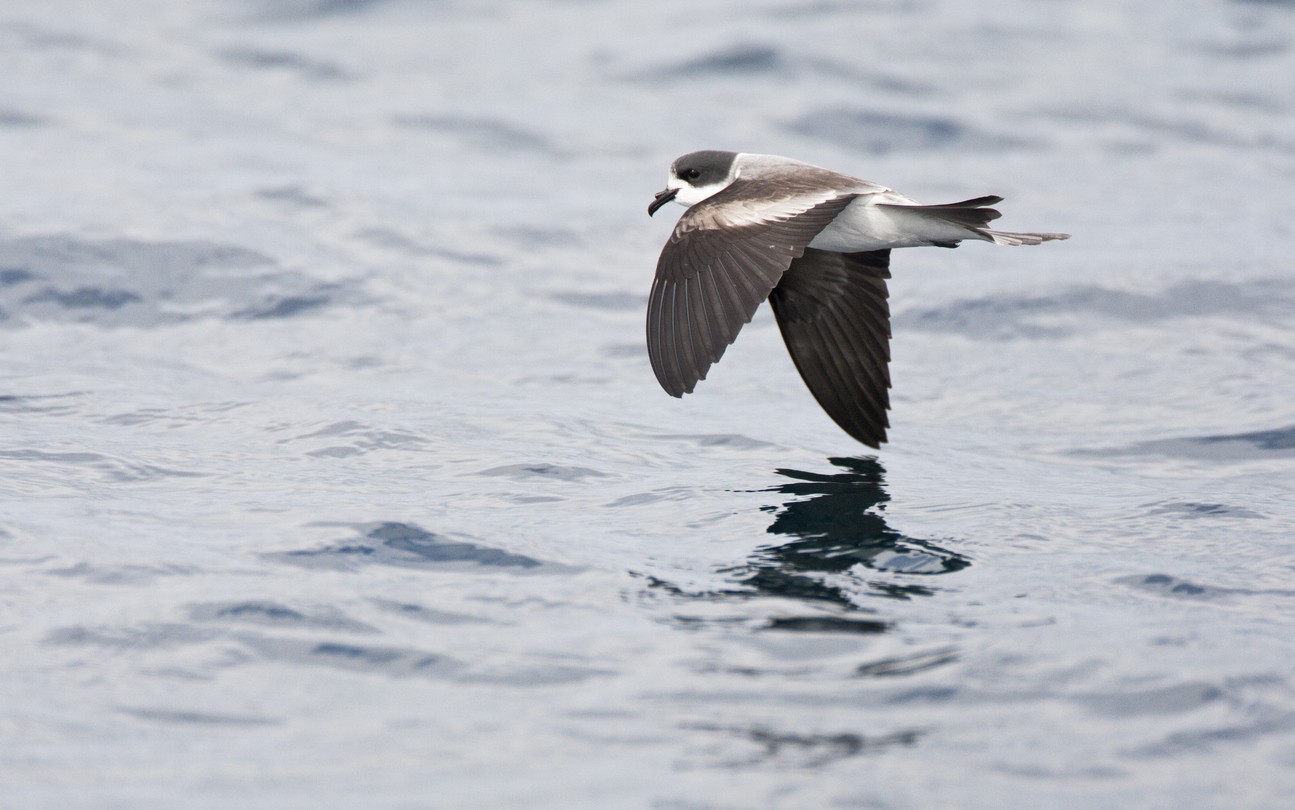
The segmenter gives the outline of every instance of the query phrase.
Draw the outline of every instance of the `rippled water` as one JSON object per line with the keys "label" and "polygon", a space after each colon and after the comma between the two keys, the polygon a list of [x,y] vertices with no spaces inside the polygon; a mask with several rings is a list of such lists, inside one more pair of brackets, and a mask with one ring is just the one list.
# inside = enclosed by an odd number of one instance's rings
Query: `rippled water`
{"label": "rippled water", "polygon": [[[0,456],[0,804],[16,807],[268,806],[773,808],[1277,807],[1295,791],[1295,293],[1288,248],[1295,167],[1295,6],[1286,2],[1054,3],[881,0],[860,3],[279,0],[275,2],[9,3],[0,18],[0,332],[4,340]],[[911,250],[895,254],[892,444],[872,455],[833,426],[800,384],[770,317],[762,312],[695,394],[678,402],[657,389],[642,346],[645,294],[672,216],[644,216],[672,156],[703,147],[787,154],[891,185],[927,202],[1002,193],[1006,229],[1071,231],[1072,241],[1026,249]]]}

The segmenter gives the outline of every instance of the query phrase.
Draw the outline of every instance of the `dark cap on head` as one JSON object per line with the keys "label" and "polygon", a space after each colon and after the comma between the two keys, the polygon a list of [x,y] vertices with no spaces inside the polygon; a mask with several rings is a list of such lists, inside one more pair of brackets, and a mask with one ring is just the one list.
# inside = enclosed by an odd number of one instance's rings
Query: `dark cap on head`
{"label": "dark cap on head", "polygon": [[727,151],[703,150],[686,154],[676,159],[672,165],[672,173],[680,179],[694,186],[714,185],[723,182],[730,172],[737,153]]}

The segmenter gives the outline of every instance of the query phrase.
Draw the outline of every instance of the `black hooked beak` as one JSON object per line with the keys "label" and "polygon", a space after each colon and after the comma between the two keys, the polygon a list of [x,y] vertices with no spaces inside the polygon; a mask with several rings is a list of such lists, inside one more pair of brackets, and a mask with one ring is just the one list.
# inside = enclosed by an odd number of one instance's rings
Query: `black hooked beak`
{"label": "black hooked beak", "polygon": [[665,189],[655,194],[653,202],[648,207],[649,216],[654,215],[656,211],[674,199],[679,191],[678,187],[673,189]]}

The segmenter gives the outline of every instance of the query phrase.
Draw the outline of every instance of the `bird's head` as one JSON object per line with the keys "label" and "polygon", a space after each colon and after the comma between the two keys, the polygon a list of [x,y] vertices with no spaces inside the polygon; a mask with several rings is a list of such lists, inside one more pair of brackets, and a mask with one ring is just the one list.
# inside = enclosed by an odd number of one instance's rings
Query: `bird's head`
{"label": "bird's head", "polygon": [[737,153],[723,151],[706,150],[689,153],[676,159],[671,166],[666,188],[656,194],[647,211],[651,216],[667,203],[672,201],[688,207],[701,202],[728,187],[736,178],[736,163]]}

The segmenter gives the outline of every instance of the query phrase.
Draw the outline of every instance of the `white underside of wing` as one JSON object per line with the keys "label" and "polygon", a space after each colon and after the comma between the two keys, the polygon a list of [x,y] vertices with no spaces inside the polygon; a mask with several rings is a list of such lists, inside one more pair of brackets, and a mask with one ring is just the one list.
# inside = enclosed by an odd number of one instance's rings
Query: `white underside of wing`
{"label": "white underside of wing", "polygon": [[968,239],[989,239],[977,235],[969,229],[930,215],[920,210],[905,210],[905,206],[918,205],[914,200],[892,191],[858,197],[837,216],[810,244],[811,248],[839,252],[857,252],[955,242]]}

